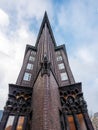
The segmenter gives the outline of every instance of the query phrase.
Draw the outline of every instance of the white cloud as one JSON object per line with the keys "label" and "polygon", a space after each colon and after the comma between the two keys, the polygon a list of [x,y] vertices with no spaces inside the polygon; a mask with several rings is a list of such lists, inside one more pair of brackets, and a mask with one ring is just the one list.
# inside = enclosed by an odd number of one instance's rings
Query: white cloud
{"label": "white cloud", "polygon": [[91,50],[89,50],[85,48],[80,48],[77,52],[77,54],[80,59],[81,60],[85,62],[87,64],[91,64],[95,61],[94,60],[90,51]]}
{"label": "white cloud", "polygon": [[25,27],[22,26],[18,31],[19,37],[22,37],[20,38],[25,39],[29,37],[28,33],[26,32]]}
{"label": "white cloud", "polygon": [[[52,6],[51,0],[46,0],[48,1],[44,0],[38,0],[34,1],[30,0],[26,1],[28,0],[20,0],[18,3],[17,0],[13,0],[15,1],[11,0],[10,1],[2,0],[4,1],[0,1],[0,4],[2,7],[3,8],[9,12],[12,13],[13,16],[13,13],[16,13],[16,20],[21,21],[23,21],[24,18],[26,20],[28,18],[36,18],[38,20],[42,19],[43,15],[46,9],[47,12],[48,11],[49,14],[52,14],[53,7]],[[7,7],[5,6],[6,4],[7,6]]]}
{"label": "white cloud", "polygon": [[[19,25],[18,27],[15,31],[11,30],[10,31],[8,27],[5,31],[0,30],[0,60],[1,58],[0,63],[0,83],[1,87],[0,88],[0,93],[1,91],[2,95],[0,95],[0,109],[4,109],[3,108],[5,104],[6,98],[7,100],[8,90],[8,84],[11,83],[15,83],[22,65],[23,57],[26,45],[26,44],[30,44],[34,45],[35,43],[35,34],[30,32],[26,24],[24,26],[23,23],[20,23],[20,27]],[[7,34],[8,30],[10,34],[10,35]],[[1,101],[4,100],[4,102]],[[14,73],[14,77],[13,75]]]}
{"label": "white cloud", "polygon": [[8,26],[9,24],[9,17],[6,12],[4,12],[1,8],[0,10],[0,26]]}
{"label": "white cloud", "polygon": [[[96,26],[98,19],[98,13],[96,13],[97,7],[98,9],[97,5],[98,1],[94,0],[92,3],[92,0],[88,2],[87,0],[83,1],[85,0],[81,1],[75,0],[74,2],[72,1],[68,3],[70,4],[66,4],[66,1],[65,4],[63,3],[59,10],[59,12],[57,16],[58,16],[58,21],[61,28],[66,32],[70,31],[70,32],[74,37],[75,39],[80,41],[80,40],[85,38],[86,39],[84,40],[92,38],[90,37],[94,32],[95,34],[95,30],[97,30],[98,30],[98,26],[97,25],[97,29]],[[98,31],[97,32],[98,35]]]}

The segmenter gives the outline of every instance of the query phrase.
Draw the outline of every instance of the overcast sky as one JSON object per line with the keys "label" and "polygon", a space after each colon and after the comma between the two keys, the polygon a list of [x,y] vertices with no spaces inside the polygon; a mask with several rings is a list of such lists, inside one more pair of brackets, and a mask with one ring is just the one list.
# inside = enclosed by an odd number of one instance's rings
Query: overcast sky
{"label": "overcast sky", "polygon": [[98,56],[98,0],[34,0],[18,0],[20,1],[14,0],[0,0],[0,109],[3,109],[7,99],[8,95],[8,83],[15,83],[21,67],[23,59],[26,44],[36,45],[35,44],[37,36],[42,20],[45,10],[47,11],[57,45],[64,44],[66,45],[70,66],[76,81],[77,82],[82,82],[84,95],[86,101],[88,105],[88,110],[91,112],[98,112]]}

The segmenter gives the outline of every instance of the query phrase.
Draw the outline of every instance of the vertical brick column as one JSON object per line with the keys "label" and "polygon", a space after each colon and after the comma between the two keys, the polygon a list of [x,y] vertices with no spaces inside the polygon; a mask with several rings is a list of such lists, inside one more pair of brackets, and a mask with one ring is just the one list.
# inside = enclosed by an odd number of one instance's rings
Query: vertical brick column
{"label": "vertical brick column", "polygon": [[50,86],[49,82],[49,78],[47,74],[45,74],[44,77],[44,87],[45,85],[44,92],[44,99],[43,104],[44,104],[43,108],[44,106],[43,111],[43,119],[44,127],[43,125],[44,130],[51,130],[50,119],[49,110],[50,112],[49,104],[50,106],[50,99],[49,92],[50,94],[49,84]]}
{"label": "vertical brick column", "polygon": [[33,108],[31,109],[33,109],[32,122],[32,130],[61,130],[60,125],[59,115],[60,101],[59,95],[58,86],[53,75],[52,74],[51,72],[49,77],[47,74],[45,74],[42,76],[41,77],[41,73],[40,73],[33,88],[33,99],[32,103]]}

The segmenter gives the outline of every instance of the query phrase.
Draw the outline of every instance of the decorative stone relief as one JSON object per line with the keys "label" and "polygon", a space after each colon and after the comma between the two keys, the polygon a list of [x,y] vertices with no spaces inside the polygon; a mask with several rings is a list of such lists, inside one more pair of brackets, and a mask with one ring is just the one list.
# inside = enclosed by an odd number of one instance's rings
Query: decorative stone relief
{"label": "decorative stone relief", "polygon": [[42,77],[44,74],[48,74],[49,77],[50,75],[50,66],[51,64],[48,60],[47,56],[45,54],[43,57],[43,61],[41,63],[41,73]]}
{"label": "decorative stone relief", "polygon": [[[19,115],[24,114],[22,115],[30,113],[31,109],[31,104],[32,92],[32,88],[28,88],[27,89],[24,87],[20,87],[19,89],[19,85],[17,89],[17,86],[13,85],[12,87],[12,85],[9,87],[13,89],[9,89],[12,91],[9,92],[8,101],[7,100],[6,105],[4,109],[6,110],[4,111],[8,111],[12,114],[18,113],[21,114]],[[26,90],[28,89],[28,91]]]}
{"label": "decorative stone relief", "polygon": [[83,114],[83,112],[87,112],[87,107],[86,102],[83,97],[83,93],[82,93],[80,84],[74,84],[72,85],[71,85],[67,87],[66,86],[61,88],[60,89],[60,96],[62,108],[67,112],[65,113],[69,115],[72,114],[73,112],[77,114],[78,114],[82,112]]}

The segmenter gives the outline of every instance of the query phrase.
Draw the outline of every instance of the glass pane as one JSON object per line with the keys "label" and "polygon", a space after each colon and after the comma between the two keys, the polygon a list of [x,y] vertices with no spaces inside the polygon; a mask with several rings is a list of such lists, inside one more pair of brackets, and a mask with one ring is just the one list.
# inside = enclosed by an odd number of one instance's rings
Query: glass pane
{"label": "glass pane", "polygon": [[3,111],[1,109],[0,112],[0,122],[3,114]]}
{"label": "glass pane", "polygon": [[24,117],[25,116],[20,116],[18,122],[16,130],[23,130]]}
{"label": "glass pane", "polygon": [[56,55],[60,55],[60,51],[58,51],[57,50]]}
{"label": "glass pane", "polygon": [[36,52],[35,51],[31,51],[31,55],[34,54],[32,55],[36,55]]}
{"label": "glass pane", "polygon": [[31,74],[26,72],[25,72],[23,80],[28,81],[32,80],[31,79]]}
{"label": "glass pane", "polygon": [[63,63],[59,64],[58,65],[59,69],[64,69],[65,68]]}
{"label": "glass pane", "polygon": [[27,65],[27,69],[32,70],[33,68],[33,64],[28,63]]}
{"label": "glass pane", "polygon": [[57,59],[57,61],[62,61],[62,56],[58,56]]}
{"label": "glass pane", "polygon": [[68,119],[70,130],[76,130],[73,118],[72,116],[68,116]]}
{"label": "glass pane", "polygon": [[60,74],[61,76],[61,80],[64,81],[62,80],[67,80],[68,78],[66,72]]}
{"label": "glass pane", "polygon": [[29,57],[29,61],[34,61],[35,59],[35,57],[31,56]]}
{"label": "glass pane", "polygon": [[12,127],[14,120],[15,117],[13,116],[9,116],[5,129],[6,130],[11,130],[12,128]]}
{"label": "glass pane", "polygon": [[83,117],[83,115],[82,114],[78,114],[77,116],[80,124],[81,130],[87,130]]}

